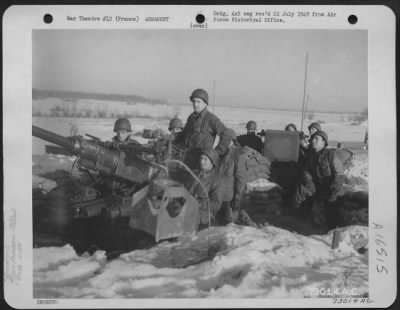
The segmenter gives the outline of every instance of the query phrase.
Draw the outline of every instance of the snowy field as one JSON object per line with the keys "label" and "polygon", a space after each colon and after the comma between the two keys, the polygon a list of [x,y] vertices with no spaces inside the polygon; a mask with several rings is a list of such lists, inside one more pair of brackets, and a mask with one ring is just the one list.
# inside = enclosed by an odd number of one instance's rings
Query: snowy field
{"label": "snowy field", "polygon": [[[129,117],[133,127],[133,132],[141,132],[144,128],[153,129],[160,129],[167,131],[169,120],[176,115],[185,122],[192,109],[190,102],[186,105],[169,105],[133,104],[129,105],[122,102],[108,102],[92,100],[79,100],[75,107],[77,114],[83,111],[92,111],[95,117],[56,117],[36,116],[32,117],[32,124],[65,136],[75,133],[83,135],[87,133],[105,140],[110,139],[113,135],[113,125],[118,115],[135,115],[138,117]],[[214,107],[210,104],[209,109],[219,117],[228,127],[233,128],[238,135],[245,133],[245,126],[248,120],[255,120],[258,125],[258,130],[265,129],[283,129],[289,123],[295,123],[300,130],[301,112],[285,111],[240,107],[224,107],[220,106]],[[353,125],[349,118],[352,114],[346,113],[314,113],[313,121],[321,122],[323,129],[327,133],[332,146],[336,146],[336,141],[346,142],[354,141],[363,142],[368,122],[364,122],[359,125]],[[33,100],[33,112],[40,110],[41,115],[49,114],[52,107],[58,106],[71,115],[74,111],[73,105],[60,99],[53,98],[44,100]],[[34,138],[33,147],[33,154],[42,154],[44,150],[44,142]],[[311,121],[306,120],[303,130],[307,131],[306,127]],[[102,118],[101,115],[114,116],[114,118]],[[70,130],[75,127],[77,131]]]}

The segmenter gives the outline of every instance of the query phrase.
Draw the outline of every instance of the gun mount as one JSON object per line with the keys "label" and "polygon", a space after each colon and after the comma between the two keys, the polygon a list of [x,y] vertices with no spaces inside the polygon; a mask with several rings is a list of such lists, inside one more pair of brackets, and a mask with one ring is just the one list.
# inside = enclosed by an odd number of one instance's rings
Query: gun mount
{"label": "gun mount", "polygon": [[[96,172],[96,179],[88,184],[79,177],[68,176],[66,182],[58,182],[57,187],[36,201],[46,212],[35,212],[35,198],[34,194],[34,217],[38,214],[45,219],[49,226],[54,225],[56,231],[68,231],[66,235],[71,236],[71,231],[81,239],[83,234],[89,235],[86,246],[95,243],[99,245],[106,251],[124,250],[132,248],[132,240],[128,241],[126,236],[132,236],[134,245],[146,231],[156,241],[186,234],[194,234],[197,230],[198,212],[199,204],[182,184],[169,178],[167,168],[156,162],[160,153],[164,159],[165,151],[170,152],[170,146],[143,146],[139,144],[126,144],[114,142],[104,142],[98,139],[87,140],[81,136],[65,137],[32,125],[32,132],[33,136],[54,144],[64,149],[68,153],[77,157],[77,166],[83,171]],[[155,155],[152,160],[144,158],[143,154]],[[156,187],[158,195],[154,194]],[[68,239],[70,244],[74,243]]]}

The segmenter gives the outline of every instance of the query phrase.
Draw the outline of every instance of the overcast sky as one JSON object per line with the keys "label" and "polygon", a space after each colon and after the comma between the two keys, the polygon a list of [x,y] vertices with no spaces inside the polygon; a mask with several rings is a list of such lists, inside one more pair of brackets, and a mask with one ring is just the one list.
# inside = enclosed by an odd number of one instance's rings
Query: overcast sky
{"label": "overcast sky", "polygon": [[309,52],[307,92],[310,96],[309,109],[323,111],[360,111],[367,107],[367,31],[331,30],[139,30],[34,30],[33,35],[33,87],[38,89],[130,94],[167,100],[172,103],[189,103],[188,98],[194,88],[205,88],[209,93],[212,102],[213,84],[215,79],[215,100],[217,105],[233,105],[290,109],[300,109],[302,103],[306,53]]}

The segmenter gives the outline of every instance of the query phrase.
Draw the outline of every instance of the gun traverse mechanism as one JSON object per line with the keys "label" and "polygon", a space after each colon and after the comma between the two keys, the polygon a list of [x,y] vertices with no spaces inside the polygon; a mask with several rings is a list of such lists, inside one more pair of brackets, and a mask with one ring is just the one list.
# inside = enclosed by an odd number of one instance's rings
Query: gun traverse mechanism
{"label": "gun traverse mechanism", "polygon": [[[115,250],[116,244],[115,239],[125,239],[126,229],[145,231],[154,237],[155,241],[180,236],[184,234],[194,234],[197,230],[199,204],[182,184],[168,178],[168,172],[166,167],[155,161],[161,158],[158,154],[170,148],[157,146],[143,146],[139,144],[125,144],[113,142],[105,142],[88,135],[93,140],[88,140],[80,136],[65,137],[36,126],[32,126],[32,134],[36,137],[61,147],[69,154],[77,156],[77,165],[81,170],[96,174],[96,179],[88,185],[80,179],[69,180],[69,187],[62,188],[62,184],[45,196],[51,197],[57,193],[58,205],[63,208],[63,212],[55,212],[67,217],[61,222],[68,223],[68,227],[74,231],[76,222],[83,226],[96,226],[96,231],[102,235],[98,238],[108,239],[102,243],[105,250]],[[153,161],[142,157],[142,153],[155,155]],[[59,195],[64,200],[59,203]],[[47,199],[45,203],[51,203],[51,199]],[[153,194],[156,187],[157,195]],[[126,227],[121,232],[121,226]],[[98,229],[103,225],[105,229]],[[85,231],[91,228],[85,227]]]}

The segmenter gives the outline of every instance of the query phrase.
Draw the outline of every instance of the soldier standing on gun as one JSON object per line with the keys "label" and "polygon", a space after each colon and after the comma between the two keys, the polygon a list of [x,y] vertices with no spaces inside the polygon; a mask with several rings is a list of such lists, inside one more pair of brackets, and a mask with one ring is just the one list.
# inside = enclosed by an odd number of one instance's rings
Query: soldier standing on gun
{"label": "soldier standing on gun", "polygon": [[219,136],[219,142],[215,149],[219,156],[220,155],[224,154],[228,148],[230,140],[229,136],[227,133],[227,129],[217,116],[207,110],[208,102],[208,93],[202,89],[195,89],[190,97],[193,107],[194,112],[190,114],[184,127],[180,138],[176,142],[182,144],[189,149],[189,154],[187,157],[186,163],[191,169],[198,167],[199,150],[207,148],[212,148],[217,135]]}
{"label": "soldier standing on gun", "polygon": [[247,134],[238,136],[237,139],[241,146],[247,146],[255,150],[260,153],[262,153],[262,148],[263,146],[262,139],[256,135],[257,130],[257,126],[256,122],[251,120],[246,124]]}
{"label": "soldier standing on gun", "polygon": [[334,228],[337,224],[338,214],[338,199],[344,194],[343,190],[344,176],[344,168],[342,163],[333,149],[327,149],[328,141],[328,135],[323,131],[316,131],[311,137],[311,149],[307,157],[305,167],[300,184],[298,186],[296,192],[294,206],[302,209],[309,213],[311,207],[312,220],[315,225],[318,226],[321,232],[325,232],[330,229]]}

